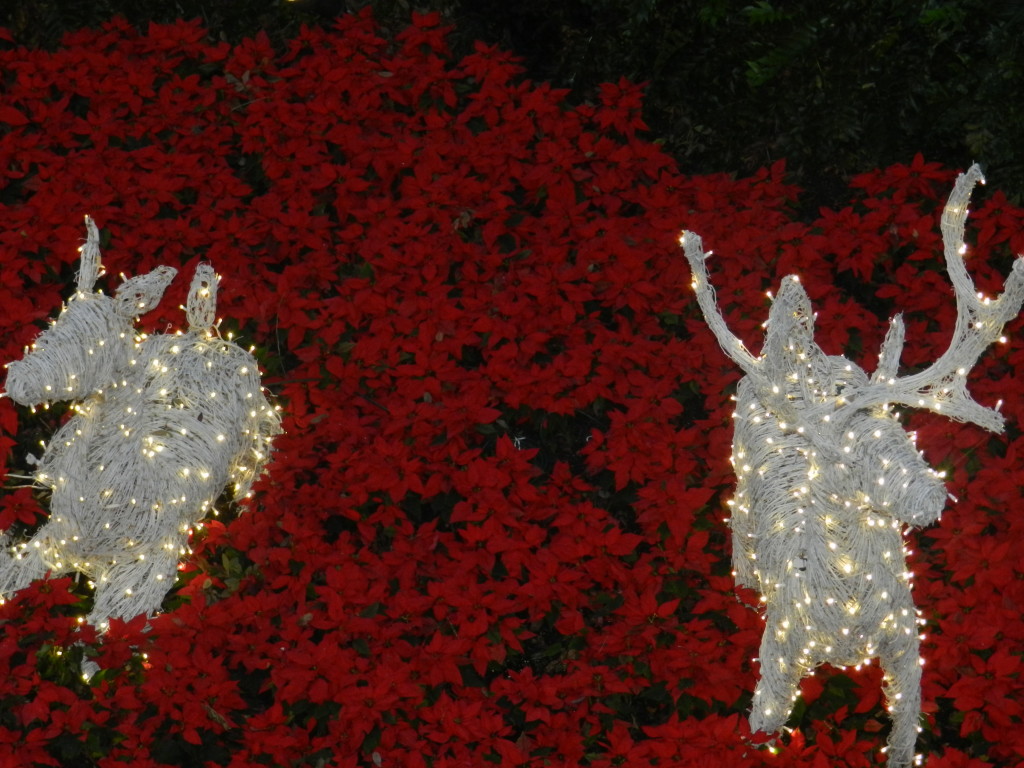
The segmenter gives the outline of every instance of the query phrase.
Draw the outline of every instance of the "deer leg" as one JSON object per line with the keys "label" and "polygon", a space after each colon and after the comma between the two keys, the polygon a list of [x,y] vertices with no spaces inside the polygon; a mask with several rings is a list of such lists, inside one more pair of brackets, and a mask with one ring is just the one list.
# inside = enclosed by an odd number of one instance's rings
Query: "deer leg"
{"label": "deer leg", "polygon": [[[175,555],[155,556],[112,566],[96,580],[94,607],[87,620],[100,631],[105,632],[109,627],[110,619],[117,618],[127,621],[141,614],[150,616],[158,610],[164,596],[174,584],[178,561]],[[82,672],[84,680],[88,680],[100,669],[96,663],[87,658],[82,660]]]}
{"label": "deer leg", "polygon": [[884,673],[884,683],[888,709],[892,722],[892,727],[888,740],[888,768],[908,768],[913,765],[918,734],[921,703],[921,667],[919,653],[919,640],[913,626],[910,634],[895,637],[882,648],[879,657]]}
{"label": "deer leg", "polygon": [[784,628],[778,620],[769,615],[766,624],[760,651],[760,677],[755,688],[752,711],[749,719],[751,730],[773,733],[784,725],[790,713],[799,688],[799,684],[806,670],[797,663],[800,646],[796,628]]}
{"label": "deer leg", "polygon": [[177,567],[177,552],[163,556],[157,555],[111,566],[97,579],[94,606],[88,618],[93,625],[102,631],[107,629],[111,618],[129,620],[141,614],[151,615],[159,609],[164,596],[174,584]]}

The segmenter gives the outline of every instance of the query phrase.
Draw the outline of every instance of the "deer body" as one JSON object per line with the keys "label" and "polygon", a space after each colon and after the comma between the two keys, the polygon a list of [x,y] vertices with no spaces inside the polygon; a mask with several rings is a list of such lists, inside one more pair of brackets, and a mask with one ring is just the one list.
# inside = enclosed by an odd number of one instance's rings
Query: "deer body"
{"label": "deer body", "polygon": [[[917,615],[912,599],[902,537],[903,523],[924,524],[940,515],[946,496],[942,482],[922,461],[912,441],[893,418],[855,414],[839,441],[843,458],[819,456],[810,441],[762,407],[748,380],[738,386],[733,461],[738,480],[732,505],[733,563],[737,584],[758,590],[764,599],[766,624],[759,655],[761,671],[750,719],[751,729],[773,733],[785,724],[802,678],[823,663],[854,667],[879,657],[891,683],[891,711],[915,711],[919,705],[920,672]],[[916,717],[900,721],[903,733],[894,733],[893,742],[912,745],[916,739]],[[884,446],[884,457],[871,455]]]}
{"label": "deer body", "polygon": [[752,730],[775,731],[786,722],[798,693],[800,680],[821,664],[856,665],[878,658],[884,671],[888,705],[893,721],[888,750],[889,768],[905,768],[913,762],[920,705],[919,622],[911,594],[903,541],[905,527],[929,525],[940,516],[947,496],[941,476],[927,465],[889,407],[895,404],[924,408],[998,432],[1003,418],[972,400],[966,390],[966,374],[1024,301],[1024,259],[1017,259],[1002,296],[992,301],[978,297],[963,262],[963,229],[970,189],[982,177],[976,166],[959,178],[941,219],[945,257],[957,300],[958,318],[950,348],[924,371],[904,378],[896,375],[903,342],[903,323],[894,317],[872,377],[843,356],[827,356],[814,341],[813,311],[797,276],[785,277],[770,311],[762,354],[756,357],[727,328],[710,287],[700,238],[687,231],[682,239],[700,309],[724,351],[746,372],[738,387],[732,460],[738,480],[732,502],[733,564],[737,583],[760,591],[766,624],[760,650],[761,675],[756,687],[750,721]]}
{"label": "deer body", "polygon": [[75,398],[74,414],[51,439],[35,473],[37,483],[51,492],[51,515],[31,540],[14,547],[10,559],[0,560],[0,593],[9,594],[47,573],[80,572],[95,582],[95,602],[89,621],[103,629],[112,617],[127,619],[156,611],[173,582],[193,526],[202,521],[226,485],[236,497],[244,496],[268,458],[270,439],[279,432],[278,416],[262,394],[257,364],[250,354],[211,332],[217,280],[210,266],[199,266],[189,295],[189,331],[138,338],[133,328],[134,316],[155,305],[175,272],[164,268],[125,283],[114,298],[89,292],[98,270],[97,231],[89,220],[89,241],[84,249],[78,291],[53,326],[42,334],[26,358],[8,365],[7,393],[19,403],[29,405]]}

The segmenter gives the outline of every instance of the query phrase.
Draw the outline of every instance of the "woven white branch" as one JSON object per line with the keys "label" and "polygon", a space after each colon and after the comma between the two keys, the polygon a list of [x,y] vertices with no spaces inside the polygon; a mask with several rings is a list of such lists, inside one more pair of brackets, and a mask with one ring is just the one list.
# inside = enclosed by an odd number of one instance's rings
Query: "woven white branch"
{"label": "woven white branch", "polygon": [[23,406],[75,399],[74,414],[50,441],[35,474],[38,484],[51,490],[51,517],[30,540],[12,548],[10,557],[0,559],[0,594],[10,594],[47,573],[82,572],[95,583],[95,604],[88,620],[103,629],[113,617],[128,619],[140,614],[153,615],[174,583],[178,563],[187,553],[188,534],[208,515],[225,486],[238,498],[246,495],[267,462],[273,437],[280,432],[279,415],[263,395],[258,367],[252,355],[215,333],[216,277],[209,264],[197,268],[187,303],[188,332],[141,337],[134,334],[133,318],[157,305],[175,270],[164,267],[126,281],[113,298],[91,291],[99,269],[98,231],[87,218],[88,238],[84,248],[78,289],[54,324],[39,337],[24,359],[8,365],[7,394]]}
{"label": "woven white branch", "polygon": [[688,231],[681,237],[699,306],[724,351],[746,372],[737,389],[733,462],[738,485],[732,502],[733,562],[737,583],[760,591],[766,623],[760,651],[761,677],[757,684],[750,722],[752,730],[775,731],[786,722],[799,691],[799,681],[821,664],[860,665],[878,657],[885,672],[886,694],[893,720],[888,759],[889,768],[907,768],[913,761],[920,707],[919,621],[911,595],[902,536],[905,526],[929,525],[940,516],[947,496],[941,476],[929,468],[889,408],[890,403],[921,407],[998,432],[1002,427],[1002,416],[970,399],[965,378],[985,348],[1000,337],[1004,323],[1018,314],[1024,298],[1024,259],[1017,259],[1001,296],[994,300],[979,297],[963,262],[963,234],[969,194],[981,175],[976,166],[959,178],[942,217],[944,252],[957,299],[958,317],[950,348],[923,372],[901,378],[896,375],[905,330],[899,317],[894,318],[873,377],[842,356],[827,356],[814,341],[813,312],[798,277],[785,278],[771,307],[762,355],[754,357],[726,326],[708,279],[701,239]]}

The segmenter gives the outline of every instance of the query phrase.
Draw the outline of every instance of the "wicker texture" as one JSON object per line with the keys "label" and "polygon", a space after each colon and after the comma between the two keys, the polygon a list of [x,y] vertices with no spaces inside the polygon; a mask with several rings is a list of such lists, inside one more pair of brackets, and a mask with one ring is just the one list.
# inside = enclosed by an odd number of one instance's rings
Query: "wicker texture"
{"label": "wicker texture", "polygon": [[41,335],[23,360],[8,364],[7,395],[20,404],[33,406],[72,399],[74,413],[51,439],[34,473],[37,484],[51,492],[50,517],[30,540],[9,546],[9,557],[0,558],[0,594],[8,595],[45,575],[76,571],[86,575],[95,586],[95,603],[88,621],[104,630],[112,619],[154,614],[174,582],[178,564],[187,554],[190,531],[212,512],[214,503],[226,487],[235,499],[245,496],[269,458],[272,438],[280,432],[279,414],[265,399],[255,358],[237,345],[219,336],[214,325],[217,278],[209,264],[197,267],[187,302],[188,331],[144,337],[135,333],[134,319],[157,304],[176,271],[165,267],[126,281],[112,298],[92,290],[100,272],[98,234],[95,224],[87,218],[88,237],[83,250],[77,290],[53,325]]}
{"label": "wicker texture", "polygon": [[756,357],[728,330],[710,286],[700,237],[685,231],[681,241],[693,273],[693,286],[704,317],[725,352],[746,372],[737,389],[732,461],[738,481],[731,514],[734,572],[738,584],[759,590],[766,624],[760,651],[760,674],[750,718],[751,729],[772,732],[785,724],[798,693],[800,680],[822,664],[859,665],[877,658],[883,667],[888,706],[893,722],[888,749],[889,768],[905,768],[913,762],[921,700],[920,620],[912,599],[903,538],[906,527],[930,525],[941,515],[947,497],[942,477],[928,466],[896,418],[892,405],[923,408],[994,431],[1002,431],[1003,417],[969,398],[965,379],[984,349],[1000,337],[1004,323],[1016,316],[1024,299],[1024,259],[1017,259],[1000,298],[980,298],[965,267],[963,234],[970,192],[982,175],[976,165],[959,177],[941,218],[944,253],[957,301],[958,317],[950,348],[933,364],[913,376],[896,376],[905,331],[900,316],[893,318],[873,377],[844,357],[826,355],[814,341],[813,310],[797,276],[785,277],[770,310],[764,348]]}

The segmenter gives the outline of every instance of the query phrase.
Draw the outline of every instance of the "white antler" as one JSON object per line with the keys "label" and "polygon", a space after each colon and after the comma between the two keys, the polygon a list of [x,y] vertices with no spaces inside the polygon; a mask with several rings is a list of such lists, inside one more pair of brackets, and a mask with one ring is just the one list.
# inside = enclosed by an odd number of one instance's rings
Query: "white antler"
{"label": "white antler", "polygon": [[746,373],[755,377],[759,376],[763,368],[763,361],[751,354],[742,341],[729,330],[716,301],[714,289],[710,282],[704,262],[711,254],[704,252],[701,238],[692,231],[684,231],[679,239],[692,271],[693,279],[691,284],[707,324],[725,353]]}
{"label": "white antler", "polygon": [[984,407],[972,399],[966,389],[966,378],[981,354],[990,344],[1001,338],[1003,326],[1018,314],[1024,299],[1024,257],[1018,257],[1006,281],[1003,293],[997,299],[983,298],[977,293],[964,261],[966,246],[963,239],[968,202],[974,185],[984,181],[980,168],[975,165],[959,176],[942,215],[941,224],[946,265],[952,282],[957,304],[957,320],[949,347],[934,363],[918,373],[902,377],[895,376],[903,343],[904,327],[901,316],[895,316],[882,347],[878,367],[869,386],[852,398],[846,408],[855,410],[886,403],[894,403],[931,410],[958,421],[970,422],[994,432],[1002,431],[1003,417],[994,409]]}

